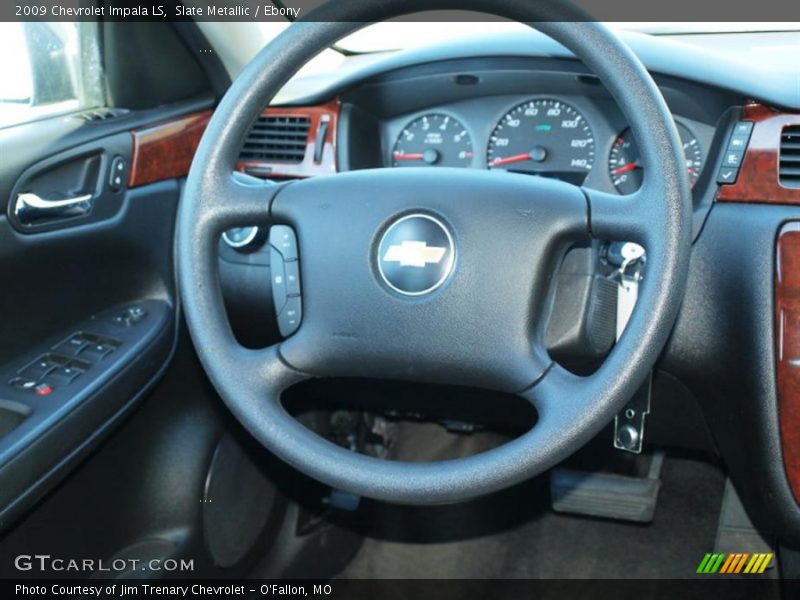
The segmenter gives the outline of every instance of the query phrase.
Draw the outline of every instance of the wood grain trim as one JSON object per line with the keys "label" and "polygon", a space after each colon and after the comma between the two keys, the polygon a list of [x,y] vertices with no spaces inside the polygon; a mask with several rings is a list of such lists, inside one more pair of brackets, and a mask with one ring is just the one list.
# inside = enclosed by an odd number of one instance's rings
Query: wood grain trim
{"label": "wood grain trim", "polygon": [[[335,173],[337,169],[336,160],[336,133],[341,104],[337,98],[329,102],[318,106],[298,107],[270,107],[262,112],[262,116],[307,116],[310,120],[310,124],[305,153],[303,160],[297,163],[254,161],[241,161],[237,163],[236,169],[243,172],[254,167],[267,172],[270,178],[302,178]],[[314,162],[314,156],[316,149],[316,137],[320,122],[325,114],[329,120],[328,130],[323,143],[324,145],[320,162]]]}
{"label": "wood grain trim", "polygon": [[724,202],[760,203],[777,204],[800,204],[800,189],[783,187],[779,182],[778,167],[781,134],[784,126],[800,124],[800,113],[788,113],[780,112],[759,103],[750,103],[745,106],[742,120],[753,121],[754,125],[749,143],[735,185],[721,185],[716,200]]}
{"label": "wood grain trim", "polygon": [[128,187],[135,187],[163,180],[176,178],[187,175],[197,147],[213,112],[209,110],[185,116],[150,127],[133,130],[133,157],[128,182]]}
{"label": "wood grain trim", "polygon": [[800,220],[784,224],[778,236],[776,246],[775,298],[776,332],[776,363],[779,418],[783,458],[786,474],[796,501],[800,502]]}

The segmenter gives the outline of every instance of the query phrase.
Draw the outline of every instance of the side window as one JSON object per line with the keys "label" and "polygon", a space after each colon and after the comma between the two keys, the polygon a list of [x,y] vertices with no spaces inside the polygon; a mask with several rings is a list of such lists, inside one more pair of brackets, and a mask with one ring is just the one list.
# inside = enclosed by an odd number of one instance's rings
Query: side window
{"label": "side window", "polygon": [[104,92],[97,24],[91,23],[1,22],[0,27],[0,56],[6,57],[0,63],[0,128],[46,117],[104,105]]}

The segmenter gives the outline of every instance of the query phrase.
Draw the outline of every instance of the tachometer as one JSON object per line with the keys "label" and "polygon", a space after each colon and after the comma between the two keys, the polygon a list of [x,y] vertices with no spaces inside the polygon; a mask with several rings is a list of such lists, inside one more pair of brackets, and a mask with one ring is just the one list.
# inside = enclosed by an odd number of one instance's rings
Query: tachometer
{"label": "tachometer", "polygon": [[[630,194],[638,190],[641,185],[643,177],[643,170],[638,149],[630,129],[626,129],[618,137],[612,146],[609,157],[609,174],[617,190],[622,194]],[[701,148],[697,139],[688,128],[678,123],[677,127],[683,146],[689,178],[690,185],[694,186],[698,179],[703,167],[704,160]]]}
{"label": "tachometer", "polygon": [[460,121],[446,114],[432,113],[414,119],[401,132],[394,146],[391,159],[392,167],[415,166],[434,166],[467,167],[471,165],[473,158],[472,141],[466,129]]}
{"label": "tachometer", "polygon": [[581,184],[593,166],[595,154],[594,137],[590,126],[582,114],[571,105],[557,99],[534,99],[515,107],[500,119],[490,137],[487,158],[489,168],[497,168],[558,178],[577,184]]}

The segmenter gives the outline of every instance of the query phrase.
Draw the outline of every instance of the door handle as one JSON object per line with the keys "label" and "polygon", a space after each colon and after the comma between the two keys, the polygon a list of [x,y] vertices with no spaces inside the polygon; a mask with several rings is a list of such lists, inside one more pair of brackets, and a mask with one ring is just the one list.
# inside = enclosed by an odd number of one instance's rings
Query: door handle
{"label": "door handle", "polygon": [[69,198],[52,200],[42,198],[34,193],[27,192],[17,194],[15,209],[15,215],[22,225],[31,225],[41,221],[57,220],[86,215],[90,212],[93,204],[93,194],[90,193]]}

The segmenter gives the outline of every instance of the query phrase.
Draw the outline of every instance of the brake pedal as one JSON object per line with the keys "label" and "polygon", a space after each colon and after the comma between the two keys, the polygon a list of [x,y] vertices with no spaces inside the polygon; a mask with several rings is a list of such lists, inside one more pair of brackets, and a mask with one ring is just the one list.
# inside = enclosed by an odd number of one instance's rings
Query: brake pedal
{"label": "brake pedal", "polygon": [[561,468],[553,469],[550,476],[551,500],[553,509],[557,512],[575,514],[641,523],[647,523],[653,520],[658,495],[661,485],[660,474],[664,459],[664,454],[660,452],[653,455],[647,477],[635,477],[604,473],[593,473]]}

